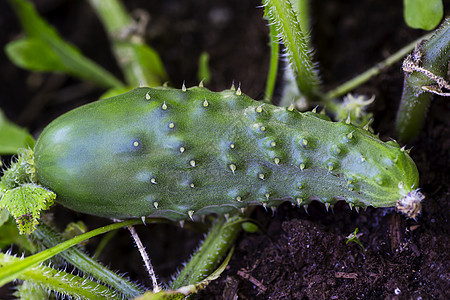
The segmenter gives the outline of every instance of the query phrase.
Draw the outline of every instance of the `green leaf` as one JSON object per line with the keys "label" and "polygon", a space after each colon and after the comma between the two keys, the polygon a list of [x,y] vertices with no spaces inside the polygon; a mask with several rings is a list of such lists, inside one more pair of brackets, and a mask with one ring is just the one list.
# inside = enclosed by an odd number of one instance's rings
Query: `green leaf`
{"label": "green leaf", "polygon": [[[7,210],[0,210],[0,227],[4,225],[9,219],[10,214],[9,214]],[[1,241],[2,241],[1,237],[0,240]],[[1,245],[0,248],[1,250]]]}
{"label": "green leaf", "polygon": [[60,59],[49,46],[40,39],[32,38],[23,38],[11,42],[4,48],[8,57],[13,63],[22,68],[34,71],[68,71],[67,69]]}
{"label": "green leaf", "polygon": [[[36,40],[40,40],[40,43],[46,45],[47,50],[42,50],[48,54],[48,48],[53,52],[52,57],[57,56],[67,72],[72,75],[79,78],[90,81],[100,86],[108,88],[120,87],[124,84],[117,79],[107,71],[86,57],[74,46],[63,40],[56,30],[42,18],[39,15],[31,2],[23,0],[9,0],[9,1],[17,16],[27,36]],[[55,71],[61,71],[60,65]]]}
{"label": "green leaf", "polygon": [[8,120],[0,109],[0,155],[10,155],[16,153],[20,148],[27,147],[34,147],[34,141],[33,137],[29,134],[27,130],[16,125]]}
{"label": "green leaf", "polygon": [[439,24],[443,17],[443,4],[442,0],[404,0],[404,18],[408,26],[412,28],[428,30],[432,30]]}
{"label": "green leaf", "polygon": [[357,244],[362,248],[363,252],[365,252],[365,248],[359,239],[359,235],[360,236],[363,234],[358,234],[359,229],[357,228],[355,228],[354,232],[349,235],[345,238],[347,238],[346,244],[353,242]]}
{"label": "green leaf", "polygon": [[54,202],[56,195],[51,191],[34,183],[28,183],[10,190],[2,191],[2,197],[0,200],[0,209],[6,208],[15,219],[21,234],[31,234],[39,223],[38,220],[40,216],[41,210],[47,210]]}

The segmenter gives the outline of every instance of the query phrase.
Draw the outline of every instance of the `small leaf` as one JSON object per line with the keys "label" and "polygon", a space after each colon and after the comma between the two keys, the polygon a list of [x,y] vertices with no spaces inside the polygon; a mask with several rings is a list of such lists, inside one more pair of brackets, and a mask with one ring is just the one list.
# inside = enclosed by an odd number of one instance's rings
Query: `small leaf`
{"label": "small leaf", "polygon": [[359,235],[360,236],[363,234],[358,234],[359,229],[357,228],[356,227],[355,231],[346,237],[347,239],[346,244],[353,242],[357,244],[362,248],[363,252],[365,252],[365,248],[359,239]]}
{"label": "small leaf", "polygon": [[43,42],[42,40],[34,38],[21,38],[21,39],[13,41],[6,45],[5,50],[8,57],[13,63],[22,68],[34,71],[67,71],[67,69],[49,45]]}
{"label": "small leaf", "polygon": [[38,220],[40,216],[41,210],[47,210],[54,202],[56,196],[52,191],[33,183],[28,183],[10,190],[2,191],[2,197],[0,201],[0,208],[6,208],[15,219],[21,234],[31,234],[39,223]]}
{"label": "small leaf", "polygon": [[5,155],[10,155],[16,153],[20,148],[27,147],[34,147],[34,140],[27,130],[16,125],[8,120],[0,109],[0,154]]}
{"label": "small leaf", "polygon": [[439,24],[443,17],[443,5],[442,0],[404,0],[404,17],[405,21],[409,27],[418,29],[431,30],[435,28]]}

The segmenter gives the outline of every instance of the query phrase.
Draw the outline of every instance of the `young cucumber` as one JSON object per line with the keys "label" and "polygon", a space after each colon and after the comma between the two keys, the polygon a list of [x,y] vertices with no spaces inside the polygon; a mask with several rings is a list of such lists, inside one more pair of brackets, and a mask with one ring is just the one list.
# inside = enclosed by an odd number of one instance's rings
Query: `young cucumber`
{"label": "young cucumber", "polygon": [[319,200],[329,206],[342,199],[352,207],[394,207],[397,201],[414,192],[418,185],[418,171],[410,156],[393,141],[385,143],[366,130],[343,122],[332,122],[323,115],[312,113],[301,113],[293,109],[258,102],[241,93],[239,89],[216,92],[200,87],[181,89],[164,88],[138,88],[124,94],[85,105],[63,115],[47,126],[39,138],[34,150],[38,182],[56,192],[58,202],[76,211],[105,217],[124,218],[150,216],[181,220],[198,215],[213,213],[223,214],[253,204],[276,206],[283,201],[305,206],[313,200]]}

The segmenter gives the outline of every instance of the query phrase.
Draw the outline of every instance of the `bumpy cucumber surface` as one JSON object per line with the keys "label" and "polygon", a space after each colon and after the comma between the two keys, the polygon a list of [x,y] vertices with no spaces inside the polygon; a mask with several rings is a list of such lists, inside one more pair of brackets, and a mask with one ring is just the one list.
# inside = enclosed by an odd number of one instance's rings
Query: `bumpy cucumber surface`
{"label": "bumpy cucumber surface", "polygon": [[76,211],[106,217],[123,218],[151,216],[180,220],[210,213],[225,213],[254,204],[276,206],[283,201],[305,206],[313,200],[321,200],[327,207],[342,199],[356,207],[390,207],[418,186],[418,171],[410,156],[393,141],[384,143],[368,131],[343,122],[332,122],[322,115],[311,113],[300,113],[292,108],[278,107],[256,101],[236,90],[216,92],[200,87],[180,89],[164,88],[139,88],[118,96],[102,100],[80,107],[61,116],[48,125],[39,138],[34,150],[38,181],[57,193],[58,202]]}

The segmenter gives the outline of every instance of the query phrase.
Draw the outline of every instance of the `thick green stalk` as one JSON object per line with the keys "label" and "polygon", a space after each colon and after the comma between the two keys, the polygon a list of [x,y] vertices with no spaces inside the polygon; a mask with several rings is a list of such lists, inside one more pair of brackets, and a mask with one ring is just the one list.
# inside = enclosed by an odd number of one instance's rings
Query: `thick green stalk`
{"label": "thick green stalk", "polygon": [[311,50],[303,33],[294,11],[290,2],[281,0],[265,0],[264,4],[267,8],[269,20],[277,27],[278,34],[286,48],[287,55],[291,66],[297,75],[296,80],[301,93],[311,100],[316,100],[320,97],[319,84],[319,79],[313,64],[311,57]]}
{"label": "thick green stalk", "polygon": [[[77,247],[73,247],[59,254],[62,258],[82,271],[86,274],[114,288],[128,298],[133,298],[145,292],[135,284],[120,276],[107,268],[108,267],[103,266],[88,256]],[[65,241],[60,235],[48,226],[44,224],[41,224],[32,235],[47,248],[53,247]]]}
{"label": "thick green stalk", "polygon": [[200,247],[185,266],[184,268],[170,285],[170,290],[175,290],[185,286],[195,284],[207,278],[215,269],[234,243],[235,240],[241,229],[241,223],[244,219],[237,216],[230,217],[228,220],[222,216],[215,221],[210,230],[207,236]]}
{"label": "thick green stalk", "polygon": [[396,126],[397,137],[405,143],[417,136],[423,125],[426,115],[427,110],[432,98],[432,94],[430,91],[436,92],[449,88],[443,86],[447,75],[450,58],[450,18],[447,18],[441,26],[428,41],[418,44],[412,55],[408,56],[403,65],[405,73],[404,87],[399,109],[397,113]]}
{"label": "thick green stalk", "polygon": [[166,72],[158,55],[154,50],[145,44],[144,37],[146,26],[146,15],[143,13],[140,23],[133,20],[129,15],[121,1],[115,0],[89,0],[103,24],[111,42],[112,48],[119,65],[124,73],[128,85],[133,86],[143,85],[146,86],[158,86],[168,79]]}

